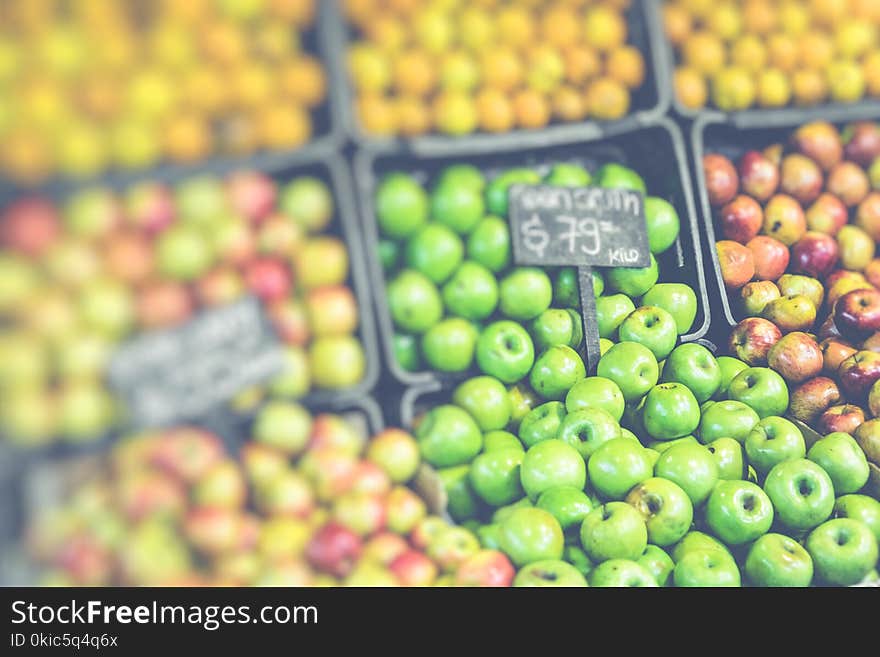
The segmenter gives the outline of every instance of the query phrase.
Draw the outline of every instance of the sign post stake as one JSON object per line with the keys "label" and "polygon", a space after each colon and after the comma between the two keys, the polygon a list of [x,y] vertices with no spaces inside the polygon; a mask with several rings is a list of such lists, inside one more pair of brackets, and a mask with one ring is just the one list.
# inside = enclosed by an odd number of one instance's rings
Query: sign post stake
{"label": "sign post stake", "polygon": [[578,266],[579,285],[584,342],[584,358],[588,373],[594,373],[600,357],[599,333],[596,321],[596,306],[591,266]]}

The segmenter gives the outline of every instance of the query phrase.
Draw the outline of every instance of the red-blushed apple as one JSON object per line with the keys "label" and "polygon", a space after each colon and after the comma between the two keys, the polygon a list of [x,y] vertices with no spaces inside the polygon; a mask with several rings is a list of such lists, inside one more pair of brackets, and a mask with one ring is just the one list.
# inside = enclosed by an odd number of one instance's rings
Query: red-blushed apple
{"label": "red-blushed apple", "polygon": [[151,456],[151,463],[188,483],[195,482],[225,457],[223,445],[217,436],[203,429],[192,427],[176,427],[164,431]]}
{"label": "red-blushed apple", "polygon": [[831,338],[843,340],[843,339],[835,324],[833,315],[829,315],[821,324],[816,334],[818,340],[822,341]]}
{"label": "red-blushed apple", "polygon": [[287,344],[298,346],[304,346],[309,340],[311,336],[308,317],[304,303],[298,299],[288,298],[282,298],[268,303],[268,314],[274,328],[280,339]]}
{"label": "red-blushed apple", "polygon": [[702,162],[704,178],[711,206],[715,207],[723,205],[731,200],[737,192],[739,185],[737,172],[729,158],[714,153],[705,155]]}
{"label": "red-blushed apple", "polygon": [[854,223],[865,231],[876,241],[880,241],[880,192],[872,191],[864,198],[858,206],[855,213]]}
{"label": "red-blushed apple", "polygon": [[317,497],[323,501],[333,500],[350,489],[353,482],[357,463],[357,458],[343,449],[331,447],[324,447],[308,450],[299,461],[300,470],[308,477],[314,486]]}
{"label": "red-blushed apple", "polygon": [[752,197],[760,201],[766,201],[777,190],[779,183],[779,169],[760,151],[751,150],[747,152],[739,159],[738,170],[742,191]]}
{"label": "red-blushed apple", "polygon": [[838,337],[830,337],[822,340],[820,346],[823,356],[823,372],[829,376],[835,376],[840,365],[844,360],[856,353],[857,349]]}
{"label": "red-blushed apple", "polygon": [[419,466],[420,458],[418,444],[413,436],[404,430],[397,428],[387,428],[372,438],[367,449],[367,458],[378,465],[389,474],[394,483],[404,483],[414,476]]}
{"label": "red-blushed apple", "polygon": [[424,518],[416,524],[410,535],[410,541],[414,548],[421,550],[426,550],[429,544],[431,544],[440,533],[444,531],[448,526],[447,522],[438,516],[431,515]]}
{"label": "red-blushed apple", "polygon": [[170,327],[181,323],[189,318],[193,311],[193,303],[188,288],[182,283],[161,280],[149,283],[141,288],[136,299],[136,312],[138,324],[145,329],[154,329]]}
{"label": "red-blushed apple", "polygon": [[391,563],[389,567],[391,571],[403,586],[411,587],[422,586],[431,586],[436,581],[438,574],[438,566],[421,551],[410,549],[396,557]]}
{"label": "red-blushed apple", "polygon": [[363,546],[362,559],[368,561],[372,561],[388,568],[396,558],[410,550],[409,544],[404,538],[396,534],[387,531],[383,531],[374,535],[367,539]]}
{"label": "red-blushed apple", "polygon": [[750,317],[739,322],[732,330],[728,344],[729,353],[752,366],[757,366],[766,364],[769,351],[774,344],[782,337],[782,333],[776,325],[763,318]]}
{"label": "red-blushed apple", "polygon": [[781,166],[782,157],[786,149],[785,145],[779,142],[775,142],[762,149],[762,154],[777,168]]}
{"label": "red-blushed apple", "polygon": [[814,339],[806,333],[795,331],[782,336],[770,349],[767,357],[769,366],[780,374],[790,383],[799,383],[816,376],[822,371],[823,363],[823,357],[821,349]]}
{"label": "red-blushed apple", "polygon": [[62,546],[54,560],[56,566],[69,575],[75,584],[82,586],[106,586],[110,584],[114,566],[114,561],[112,552],[93,537],[86,535],[79,535],[72,538]]}
{"label": "red-blushed apple", "polygon": [[195,282],[195,293],[199,303],[205,306],[221,306],[232,302],[241,297],[245,292],[245,284],[240,272],[228,266],[221,266],[213,269],[202,276]]}
{"label": "red-blushed apple", "polygon": [[861,271],[871,262],[875,255],[876,247],[875,241],[866,231],[855,225],[845,225],[838,233],[836,238],[839,246],[840,256],[840,266],[848,270]]}
{"label": "red-blushed apple", "polygon": [[782,192],[789,195],[802,204],[807,205],[813,202],[822,192],[824,181],[822,171],[816,162],[802,154],[794,153],[782,157],[781,166],[781,177],[780,188]]}
{"label": "red-blushed apple", "polygon": [[387,525],[389,530],[404,535],[410,533],[427,514],[427,507],[424,501],[414,492],[404,486],[395,486],[388,495],[386,499]]}
{"label": "red-blushed apple", "polygon": [[238,540],[235,549],[241,551],[252,550],[258,545],[260,538],[262,526],[262,520],[253,513],[245,511],[241,516],[241,523],[238,534]]}
{"label": "red-blushed apple", "polygon": [[354,478],[350,490],[352,492],[367,493],[380,496],[384,496],[388,494],[391,489],[391,481],[387,474],[377,465],[369,461],[361,461],[355,468]]}
{"label": "red-blushed apple", "polygon": [[357,302],[350,288],[343,285],[321,286],[307,292],[305,300],[311,333],[317,337],[328,336],[339,336],[351,334],[357,329],[359,318]]}
{"label": "red-blushed apple", "polygon": [[824,297],[824,288],[821,282],[814,278],[807,276],[796,274],[784,274],[776,281],[782,296],[787,296],[802,295],[808,297],[816,309],[821,308]]}
{"label": "red-blushed apple", "polygon": [[828,193],[823,193],[808,207],[805,213],[805,218],[809,230],[823,233],[834,236],[848,221],[848,209],[839,198]]}
{"label": "red-blushed apple", "polygon": [[360,454],[365,443],[365,438],[359,431],[343,418],[337,415],[329,413],[318,413],[313,419],[309,440],[309,449],[318,449],[326,447],[338,449],[355,456]]}
{"label": "red-blushed apple", "polygon": [[873,289],[873,286],[867,280],[862,273],[853,271],[841,270],[833,271],[826,280],[826,284],[828,291],[826,301],[829,309],[833,309],[839,298],[849,292],[856,290],[862,290]]}
{"label": "red-blushed apple", "polygon": [[313,492],[307,479],[301,473],[285,467],[280,472],[257,482],[255,501],[259,511],[270,516],[283,515],[302,518],[308,518],[315,509],[315,501]]}
{"label": "red-blushed apple", "polygon": [[800,240],[807,231],[806,220],[801,206],[798,200],[789,195],[783,194],[776,194],[765,204],[762,233],[779,240],[786,245],[790,246]]}
{"label": "red-blushed apple", "polygon": [[784,333],[795,331],[809,331],[815,322],[817,313],[816,308],[810,298],[804,295],[789,295],[771,301],[765,306],[762,317],[774,323]]}
{"label": "red-blushed apple", "polygon": [[820,376],[808,380],[801,384],[792,391],[790,396],[789,411],[796,419],[811,425],[826,411],[833,406],[840,404],[842,399],[837,385],[831,378]]}
{"label": "red-blushed apple", "polygon": [[355,533],[340,524],[331,522],[320,528],[312,537],[306,549],[306,557],[310,565],[318,570],[339,577],[344,577],[350,573],[360,558],[363,547],[361,538]]}
{"label": "red-blushed apple", "polygon": [[880,352],[880,331],[879,331],[872,334],[861,343],[860,348],[862,350]]}
{"label": "red-blushed apple", "polygon": [[242,514],[238,510],[222,508],[206,507],[197,507],[189,510],[183,521],[184,534],[190,543],[198,550],[209,555],[216,555],[231,551],[239,545],[241,532],[244,526]]}
{"label": "red-blushed apple", "polygon": [[[95,245],[83,239],[65,238],[55,242],[40,259],[40,263],[52,278],[59,281],[63,281],[72,288],[79,288],[97,279],[102,272],[102,260],[101,255]],[[39,281],[31,281],[31,285],[36,285]]]}
{"label": "red-blushed apple", "polygon": [[135,232],[128,232],[118,231],[108,236],[103,244],[102,250],[106,272],[130,285],[137,285],[147,280],[154,271],[154,259],[152,247],[149,241],[140,234]]}
{"label": "red-blushed apple", "polygon": [[509,587],[516,575],[516,571],[513,565],[505,554],[496,550],[480,550],[466,559],[460,564],[456,573],[455,582],[456,586],[503,587]]}
{"label": "red-blushed apple", "polygon": [[74,193],[65,203],[63,219],[66,227],[72,234],[88,239],[100,238],[109,234],[123,223],[123,208],[115,193],[111,189],[100,187],[91,187]]}
{"label": "red-blushed apple", "polygon": [[226,182],[226,190],[229,203],[234,211],[253,222],[258,222],[265,218],[274,208],[276,204],[277,190],[275,182],[268,176],[262,173],[254,171],[238,171],[229,176]]}
{"label": "red-blushed apple", "polygon": [[349,267],[348,252],[346,246],[338,237],[324,235],[308,239],[293,257],[298,283],[304,289],[309,289],[323,285],[343,284],[348,276]]}
{"label": "red-blushed apple", "polygon": [[791,143],[794,150],[813,160],[825,171],[829,171],[843,159],[844,147],[838,130],[831,124],[825,121],[814,121],[801,126],[792,134]]}
{"label": "red-blushed apple", "polygon": [[251,441],[243,445],[240,452],[240,459],[249,483],[256,489],[260,489],[266,484],[287,470],[288,462],[287,456],[278,449],[259,443]]}
{"label": "red-blushed apple", "polygon": [[289,296],[293,283],[290,271],[286,264],[279,259],[271,257],[262,257],[254,259],[246,268],[245,277],[247,287],[261,299],[271,302]]}
{"label": "red-blushed apple", "polygon": [[[268,563],[264,564],[254,583],[255,586],[286,587],[301,587],[317,585],[321,576],[326,578],[330,575],[316,575],[308,564],[296,559],[288,558],[275,559]],[[336,585],[336,579],[332,583]]]}
{"label": "red-blushed apple", "polygon": [[218,261],[237,267],[245,266],[257,254],[257,246],[256,237],[251,228],[244,219],[231,215],[222,219],[213,230],[211,236],[213,251]]}
{"label": "red-blushed apple", "polygon": [[791,272],[818,278],[823,278],[833,270],[838,261],[840,251],[837,240],[833,237],[824,233],[808,231],[791,247]]}
{"label": "red-blushed apple", "polygon": [[187,491],[179,480],[167,474],[153,470],[136,471],[118,481],[115,493],[121,511],[130,522],[136,522],[151,516],[157,516],[174,521],[183,516],[187,506]]}
{"label": "red-blushed apple", "polygon": [[151,235],[158,233],[171,224],[175,217],[175,207],[173,197],[168,187],[160,183],[149,181],[134,185],[127,192],[123,201],[125,219],[128,224]]}
{"label": "red-blushed apple", "polygon": [[386,524],[386,511],[383,496],[370,493],[361,493],[350,489],[334,500],[331,516],[334,521],[363,537],[367,536],[383,529]]}
{"label": "red-blushed apple", "polygon": [[849,291],[836,300],[833,306],[834,312],[834,322],[842,336],[856,342],[862,341],[875,331],[880,330],[880,291],[874,289]]}
{"label": "red-blushed apple", "polygon": [[857,121],[846,126],[842,132],[842,137],[844,144],[844,155],[846,159],[866,168],[880,155],[880,128],[876,123],[869,121]]}
{"label": "red-blushed apple", "polygon": [[257,248],[260,253],[286,258],[290,257],[300,249],[304,240],[304,235],[302,227],[283,214],[275,213],[266,217],[261,223],[256,234]]}
{"label": "red-blushed apple", "polygon": [[755,267],[755,278],[759,280],[769,280],[774,281],[784,274],[788,266],[790,258],[789,248],[777,239],[764,235],[758,235],[749,241],[746,245],[752,253]]}
{"label": "red-blushed apple", "polygon": [[866,280],[871,286],[876,287],[880,286],[880,258],[875,258],[864,268],[863,274]]}
{"label": "red-blushed apple", "polygon": [[7,207],[0,218],[0,243],[5,248],[30,257],[41,257],[60,236],[59,218],[55,207],[46,199],[36,196],[19,199]]}
{"label": "red-blushed apple", "polygon": [[755,273],[754,257],[749,249],[743,245],[731,240],[722,240],[716,243],[716,247],[722,279],[728,289],[738,289],[752,279]]}
{"label": "red-blushed apple", "polygon": [[828,409],[819,417],[817,429],[822,435],[838,432],[853,434],[859,426],[863,423],[865,419],[863,410],[858,406],[851,404],[841,404],[833,406]]}
{"label": "red-blushed apple", "polygon": [[427,548],[427,555],[434,560],[443,572],[453,573],[471,556],[480,551],[480,544],[475,535],[463,527],[447,525],[433,537]]}
{"label": "red-blushed apple", "polygon": [[865,422],[857,428],[853,435],[869,462],[875,464],[880,464],[880,419],[875,418]]}
{"label": "red-blushed apple", "polygon": [[722,207],[719,212],[719,220],[724,238],[745,244],[757,235],[763,223],[763,211],[759,203],[749,196],[741,194]]}
{"label": "red-blushed apple", "polygon": [[759,280],[748,283],[740,289],[740,297],[742,304],[743,311],[749,316],[759,316],[768,302],[781,296],[780,292],[776,284],[769,280]]}
{"label": "red-blushed apple", "polygon": [[880,378],[880,353],[871,351],[861,350],[845,359],[838,368],[837,374],[841,389],[848,400],[855,402],[861,402],[865,400],[870,389],[874,382]]}
{"label": "red-blushed apple", "polygon": [[866,172],[855,163],[844,161],[836,165],[829,171],[826,183],[826,188],[828,192],[838,197],[846,206],[851,207],[855,206],[862,202],[870,190],[870,184]]}
{"label": "red-blushed apple", "polygon": [[192,491],[192,498],[195,504],[199,506],[239,509],[243,507],[247,498],[248,491],[244,477],[236,462],[230,459],[224,459],[215,464],[196,481]]}

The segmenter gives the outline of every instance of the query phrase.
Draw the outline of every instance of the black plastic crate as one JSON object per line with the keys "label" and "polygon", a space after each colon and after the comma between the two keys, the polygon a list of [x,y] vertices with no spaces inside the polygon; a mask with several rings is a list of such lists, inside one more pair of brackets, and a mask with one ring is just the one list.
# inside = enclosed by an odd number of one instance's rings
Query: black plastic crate
{"label": "black plastic crate", "polygon": [[676,124],[665,117],[651,125],[631,132],[595,141],[588,140],[537,148],[526,147],[514,153],[485,153],[464,158],[450,154],[421,156],[390,151],[361,151],[356,160],[356,177],[364,223],[365,249],[368,254],[381,341],[387,369],[399,383],[410,386],[439,381],[453,381],[465,377],[465,373],[448,374],[430,371],[408,372],[397,363],[393,351],[394,328],[389,311],[385,286],[386,282],[379,256],[379,230],[374,207],[374,193],[382,176],[390,171],[406,171],[425,184],[445,166],[463,161],[474,165],[491,175],[507,168],[523,166],[545,169],[557,162],[576,162],[592,170],[607,162],[617,162],[634,167],[645,180],[650,194],[665,198],[675,207],[681,220],[681,232],[676,244],[657,259],[665,281],[686,283],[694,289],[698,299],[698,310],[692,332],[682,337],[682,341],[694,341],[704,336],[709,329],[710,315],[699,234],[683,138]]}
{"label": "black plastic crate", "polygon": [[702,160],[705,154],[718,153],[727,157],[735,163],[746,151],[753,149],[759,150],[776,142],[785,143],[793,130],[804,123],[816,120],[824,120],[840,126],[851,121],[876,119],[880,117],[880,102],[875,102],[865,111],[858,111],[856,107],[836,107],[818,117],[810,112],[795,110],[785,115],[777,114],[762,124],[754,124],[753,116],[735,115],[727,119],[722,115],[705,114],[697,119],[691,128],[692,161],[701,219],[706,232],[705,257],[707,264],[711,263],[711,275],[714,279],[713,307],[715,319],[711,327],[711,336],[721,344],[725,344],[730,329],[745,317],[733,303],[722,281],[716,250],[715,218],[709,200],[702,168]]}
{"label": "black plastic crate", "polygon": [[667,46],[661,29],[654,29],[661,24],[660,0],[640,0],[632,3],[627,13],[629,43],[640,50],[645,60],[645,79],[641,87],[632,93],[630,111],[624,118],[611,121],[590,120],[567,123],[553,123],[542,129],[514,129],[506,133],[493,134],[478,132],[458,137],[444,135],[434,132],[411,138],[383,138],[369,136],[361,129],[354,106],[354,95],[345,60],[347,49],[352,39],[353,31],[345,20],[339,0],[325,3],[335,9],[322,14],[322,20],[326,20],[334,48],[329,52],[333,84],[338,86],[333,98],[338,103],[345,131],[358,145],[386,149],[396,148],[424,155],[459,154],[541,147],[547,145],[604,138],[633,130],[652,123],[666,114],[670,106],[672,85],[667,60]]}
{"label": "black plastic crate", "polygon": [[[324,234],[339,236],[347,246],[349,257],[349,274],[346,284],[352,289],[358,305],[359,323],[357,334],[365,352],[365,371],[363,380],[354,386],[343,389],[314,389],[297,401],[310,409],[318,406],[339,407],[365,398],[375,385],[379,375],[380,361],[378,350],[373,305],[369,289],[368,271],[364,256],[363,239],[356,212],[351,180],[344,160],[337,156],[329,156],[309,164],[290,164],[274,167],[253,167],[252,169],[268,174],[281,185],[300,175],[316,176],[327,184],[332,194],[335,210],[333,219]],[[126,426],[118,426],[93,440],[81,443],[57,440],[44,447],[34,448],[20,448],[10,443],[0,434],[0,446],[6,453],[0,455],[24,463],[45,459],[64,458],[79,454],[86,454],[104,450],[122,433],[126,432]],[[200,422],[210,427],[223,426],[235,414],[225,405],[221,405]],[[41,192],[52,200],[62,201],[65,196],[63,187]],[[186,179],[167,174],[154,179],[168,183],[179,182]],[[127,183],[115,181],[106,183],[108,187],[118,192],[128,187]],[[0,208],[8,200],[0,198]]]}

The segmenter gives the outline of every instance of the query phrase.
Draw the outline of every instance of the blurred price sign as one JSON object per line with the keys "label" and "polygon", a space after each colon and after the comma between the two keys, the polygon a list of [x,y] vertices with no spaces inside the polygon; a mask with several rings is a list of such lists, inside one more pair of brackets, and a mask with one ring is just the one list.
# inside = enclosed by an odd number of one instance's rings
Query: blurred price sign
{"label": "blurred price sign", "polygon": [[283,366],[283,349],[259,301],[253,297],[246,297],[239,301],[201,313],[197,318],[178,328],[144,334],[124,344],[114,354],[108,371],[110,385],[124,401],[132,424],[138,427],[155,427],[204,416],[218,405],[230,399],[243,389],[264,382],[278,373]]}
{"label": "blurred price sign", "polygon": [[650,252],[646,226],[643,194],[634,190],[591,187],[563,187],[547,185],[513,185],[509,191],[509,211],[514,260],[518,265],[578,267],[587,364],[590,371],[594,371],[599,357],[599,339],[592,282],[592,267],[646,267],[650,265]]}

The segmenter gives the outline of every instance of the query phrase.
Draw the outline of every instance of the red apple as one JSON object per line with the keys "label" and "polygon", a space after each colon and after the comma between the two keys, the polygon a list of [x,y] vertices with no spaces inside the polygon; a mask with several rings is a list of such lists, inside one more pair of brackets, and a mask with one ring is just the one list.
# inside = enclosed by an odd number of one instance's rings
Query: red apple
{"label": "red apple", "polygon": [[866,338],[872,333],[880,329],[880,291],[873,289],[857,289],[844,294],[834,302],[834,321],[837,328],[843,336],[855,342],[860,342]]}
{"label": "red apple", "polygon": [[862,202],[870,190],[870,183],[866,172],[854,163],[845,161],[839,163],[830,170],[826,184],[826,188],[828,192],[838,197],[846,206],[851,207],[855,206]]}
{"label": "red apple", "polygon": [[366,537],[385,528],[387,515],[383,496],[375,494],[358,492],[350,489],[337,498],[333,505],[331,516],[335,522],[349,529],[360,536]]}
{"label": "red apple", "polygon": [[764,222],[762,228],[763,234],[773,237],[785,244],[790,246],[800,240],[806,232],[806,222],[801,205],[794,197],[783,194],[776,194],[767,203],[764,210]]}
{"label": "red apple", "polygon": [[401,555],[410,550],[409,545],[405,539],[398,535],[387,531],[383,531],[371,537],[364,543],[362,555],[362,560],[372,562],[388,567]]}
{"label": "red apple", "polygon": [[739,183],[736,169],[728,158],[718,154],[708,154],[703,157],[703,174],[711,205],[715,207],[723,205],[731,200],[737,192]]}
{"label": "red apple", "polygon": [[203,429],[183,426],[165,430],[151,456],[153,464],[186,482],[194,482],[206,473],[217,463],[225,457],[223,444],[217,436]]}
{"label": "red apple", "polygon": [[311,566],[320,571],[339,577],[344,577],[349,574],[359,560],[363,549],[362,542],[359,536],[343,526],[331,522],[319,529],[312,537],[306,549],[306,557]]}
{"label": "red apple", "polygon": [[209,555],[217,555],[232,551],[240,544],[242,532],[246,529],[242,514],[237,510],[224,508],[196,507],[188,512],[183,522],[184,533],[189,541],[196,549]]}
{"label": "red apple", "polygon": [[54,560],[55,564],[69,576],[77,586],[108,586],[113,575],[114,561],[112,552],[95,538],[87,535],[78,535],[65,542]]}
{"label": "red apple", "polygon": [[836,339],[843,340],[843,339],[834,322],[833,315],[829,315],[821,324],[816,334],[818,339],[821,341],[828,339]]}
{"label": "red apple", "polygon": [[167,186],[154,182],[143,182],[132,187],[126,194],[124,202],[125,217],[128,223],[141,230],[153,235],[161,231],[172,223],[175,217],[175,206],[173,196]]}
{"label": "red apple", "polygon": [[510,586],[516,574],[516,570],[506,555],[498,550],[480,550],[463,561],[458,568],[455,581],[457,586],[503,587]]}
{"label": "red apple", "polygon": [[752,366],[766,365],[768,354],[772,346],[780,340],[782,333],[776,325],[766,319],[754,317],[750,317],[739,322],[732,330],[728,344],[729,353]]}
{"label": "red apple", "polygon": [[829,337],[822,339],[820,345],[823,355],[823,371],[830,376],[835,376],[840,365],[845,359],[856,353],[857,349],[852,346],[838,337]]}
{"label": "red apple", "polygon": [[764,280],[774,281],[784,274],[788,266],[790,258],[789,248],[777,239],[763,235],[758,235],[749,241],[746,246],[752,252],[755,266],[755,279]]}
{"label": "red apple", "polygon": [[875,242],[880,242],[880,192],[871,192],[860,202],[856,210],[855,217],[855,224],[862,228],[873,238]]}
{"label": "red apple", "polygon": [[859,290],[865,290],[873,288],[862,273],[840,269],[835,271],[826,278],[826,283],[828,290],[826,301],[828,307],[833,309],[838,299],[848,292]]}
{"label": "red apple", "polygon": [[289,295],[293,284],[290,270],[284,262],[276,258],[270,257],[259,257],[248,264],[245,273],[245,277],[248,288],[261,299],[270,302],[285,298]]}
{"label": "red apple", "polygon": [[760,201],[765,201],[776,192],[779,182],[779,169],[762,152],[752,150],[747,152],[740,158],[738,170],[743,192]]}
{"label": "red apple", "polygon": [[392,482],[386,473],[377,465],[368,461],[361,461],[355,468],[354,478],[350,490],[351,492],[366,493],[381,496],[387,495],[391,489]]}
{"label": "red apple", "polygon": [[26,197],[14,202],[6,208],[0,220],[0,243],[3,247],[31,257],[38,257],[44,254],[60,235],[59,217],[54,206],[46,199],[39,197]]}
{"label": "red apple", "polygon": [[781,183],[780,188],[782,192],[789,195],[804,205],[809,205],[818,198],[823,188],[823,175],[819,165],[807,156],[797,153],[792,153],[783,158],[781,164]]}
{"label": "red apple", "polygon": [[859,407],[851,404],[843,404],[831,407],[822,414],[818,421],[817,431],[823,435],[838,432],[853,434],[859,426],[863,423],[865,419],[863,410]]}
{"label": "red apple", "polygon": [[258,251],[262,253],[287,258],[292,256],[300,249],[304,238],[303,228],[284,214],[276,213],[270,215],[263,220],[258,229],[256,237]]}
{"label": "red apple", "polygon": [[820,376],[808,380],[801,384],[792,391],[790,397],[789,410],[796,419],[811,425],[826,411],[833,406],[839,404],[842,400],[837,384],[828,377]]}
{"label": "red apple", "polygon": [[716,247],[722,279],[729,290],[738,289],[752,279],[755,273],[755,266],[753,254],[746,246],[731,240],[722,240],[716,243]]}
{"label": "red apple", "polygon": [[744,195],[739,195],[721,208],[719,215],[722,231],[725,239],[732,240],[744,244],[757,235],[763,223],[763,212],[761,206],[751,197]]}
{"label": "red apple", "polygon": [[843,144],[839,133],[833,125],[825,121],[814,121],[801,126],[793,133],[791,141],[794,149],[816,162],[823,170],[827,171],[831,169],[843,159]]}
{"label": "red apple", "polygon": [[122,512],[129,521],[137,522],[153,515],[172,520],[182,517],[187,506],[187,492],[179,480],[167,474],[153,470],[134,471],[119,480],[116,491],[116,498]]}
{"label": "red apple", "polygon": [[118,231],[110,235],[105,241],[102,248],[107,273],[130,285],[135,285],[145,282],[153,272],[155,264],[152,246],[148,240],[144,238],[142,234],[135,232]]}
{"label": "red apple", "polygon": [[314,416],[309,439],[309,449],[335,448],[354,456],[360,455],[366,441],[362,434],[355,429],[351,424],[339,415],[328,413],[321,413]]}
{"label": "red apple", "polygon": [[868,121],[859,121],[846,126],[843,132],[845,158],[867,169],[880,154],[880,128],[876,123]]}
{"label": "red apple", "polygon": [[300,469],[311,481],[318,499],[328,501],[338,497],[350,489],[353,482],[358,461],[356,457],[343,449],[332,447],[310,448],[302,457],[299,462]]}
{"label": "red apple", "polygon": [[768,352],[767,359],[769,367],[776,371],[788,381],[792,383],[799,383],[816,376],[822,371],[823,363],[823,355],[819,346],[811,336],[805,333],[795,331],[785,335],[776,342]]}
{"label": "red apple", "polygon": [[838,368],[837,377],[841,388],[849,401],[861,402],[866,398],[869,391],[874,382],[880,379],[880,353],[864,350],[860,350],[845,359]]}
{"label": "red apple", "polygon": [[165,328],[179,324],[186,320],[192,315],[193,305],[188,288],[183,284],[171,281],[157,281],[148,284],[141,289],[137,296],[136,303],[136,309],[139,325],[145,329]]}
{"label": "red apple", "polygon": [[848,222],[848,210],[842,201],[836,196],[824,192],[810,205],[805,214],[808,230],[834,235]]}
{"label": "red apple", "polygon": [[838,261],[839,255],[838,243],[834,237],[824,233],[809,231],[791,247],[791,268],[793,272],[807,275],[816,278],[824,278],[833,270]]}
{"label": "red apple", "polygon": [[226,183],[226,189],[231,207],[239,214],[254,222],[258,222],[265,218],[274,208],[276,203],[277,189],[274,180],[262,173],[254,171],[241,171],[231,174]]}
{"label": "red apple", "polygon": [[403,586],[413,587],[418,586],[431,586],[437,578],[438,572],[437,565],[423,553],[416,550],[411,549],[398,556],[390,565],[391,571]]}

